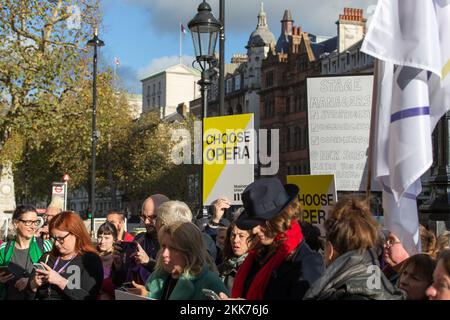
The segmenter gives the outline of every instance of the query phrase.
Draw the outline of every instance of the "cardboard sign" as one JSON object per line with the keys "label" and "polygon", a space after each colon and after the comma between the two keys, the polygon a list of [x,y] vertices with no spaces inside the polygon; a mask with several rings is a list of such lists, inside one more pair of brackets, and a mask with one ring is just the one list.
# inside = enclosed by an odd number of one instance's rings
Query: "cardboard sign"
{"label": "cardboard sign", "polygon": [[203,205],[209,205],[215,200],[220,197],[227,197],[233,205],[239,205],[243,203],[240,198],[242,192],[248,185],[254,181],[255,146],[254,125],[254,114],[243,114],[239,115],[205,118],[204,120],[203,133]]}
{"label": "cardboard sign", "polygon": [[325,235],[324,224],[330,209],[334,206],[337,201],[337,196],[334,175],[291,175],[287,176],[287,183],[296,185],[300,188],[298,199],[303,210],[303,220],[319,228],[323,237]]}
{"label": "cardboard sign", "polygon": [[367,184],[368,159],[367,154],[369,144],[371,112],[373,81],[373,76],[360,75],[358,76],[307,78],[308,115],[310,162],[311,174],[335,174],[337,190],[342,191],[365,191]]}

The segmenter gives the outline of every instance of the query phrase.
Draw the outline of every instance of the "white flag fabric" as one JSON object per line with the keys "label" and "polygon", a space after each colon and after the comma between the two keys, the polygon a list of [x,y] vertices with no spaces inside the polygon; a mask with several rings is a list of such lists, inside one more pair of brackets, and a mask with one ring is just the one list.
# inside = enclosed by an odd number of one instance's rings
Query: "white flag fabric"
{"label": "white flag fabric", "polygon": [[448,2],[448,0],[441,1],[425,0],[379,0],[362,47],[362,51],[381,60],[393,63],[393,64],[410,66],[415,68],[429,70],[439,75],[441,72],[440,45],[435,7],[435,2]]}
{"label": "white flag fabric", "polygon": [[431,134],[437,122],[450,107],[450,10],[450,0],[379,0],[376,10],[361,50],[379,59],[377,106],[373,159],[374,167],[374,175],[383,186],[383,204],[386,227],[396,234],[411,255],[419,251],[418,220],[416,198],[421,190],[420,178],[432,164],[432,139]]}

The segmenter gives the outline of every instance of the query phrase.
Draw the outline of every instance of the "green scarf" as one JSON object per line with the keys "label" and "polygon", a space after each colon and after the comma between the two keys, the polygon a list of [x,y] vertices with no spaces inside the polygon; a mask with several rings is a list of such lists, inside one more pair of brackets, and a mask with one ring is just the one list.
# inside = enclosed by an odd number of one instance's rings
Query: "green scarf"
{"label": "green scarf", "polygon": [[[11,240],[7,253],[6,251],[7,243],[2,244],[0,247],[0,266],[8,266],[13,255],[15,247],[15,240]],[[34,235],[30,242],[29,249],[29,254],[30,258],[33,263],[37,263],[43,254],[44,254],[39,246]],[[0,284],[0,300],[4,300],[6,296],[6,287],[4,284]]]}

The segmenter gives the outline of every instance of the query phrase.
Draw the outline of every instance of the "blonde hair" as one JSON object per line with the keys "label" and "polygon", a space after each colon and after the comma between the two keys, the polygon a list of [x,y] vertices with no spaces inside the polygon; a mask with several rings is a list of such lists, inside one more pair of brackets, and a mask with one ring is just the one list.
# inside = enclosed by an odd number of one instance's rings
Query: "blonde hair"
{"label": "blonde hair", "polygon": [[177,201],[169,201],[160,205],[156,211],[157,218],[162,226],[163,225],[171,224],[178,221],[187,222],[192,222],[193,215],[190,209],[185,202]]}
{"label": "blonde hair", "polygon": [[450,231],[445,231],[437,238],[437,242],[436,249],[438,254],[445,250],[450,249]]}
{"label": "blonde hair", "polygon": [[64,199],[62,197],[56,196],[54,197],[52,197],[52,199],[50,203],[47,208],[54,208],[59,209],[59,212],[63,212],[62,211],[64,207]]}
{"label": "blonde hair", "polygon": [[[204,266],[208,266],[211,271],[218,271],[211,259],[206,249],[200,229],[194,224],[190,222],[179,221],[163,226],[158,233],[158,240],[161,245],[164,235],[168,235],[174,243],[174,248],[180,252],[186,264],[182,273],[189,275],[196,275],[202,270]],[[164,249],[162,246],[158,253],[156,265],[156,270],[163,270],[162,253]]]}
{"label": "blonde hair", "polygon": [[420,225],[419,228],[419,232],[421,240],[421,247],[422,253],[425,253],[430,255],[434,257],[436,256],[436,249],[437,241],[436,237],[433,232],[427,229],[422,225]]}

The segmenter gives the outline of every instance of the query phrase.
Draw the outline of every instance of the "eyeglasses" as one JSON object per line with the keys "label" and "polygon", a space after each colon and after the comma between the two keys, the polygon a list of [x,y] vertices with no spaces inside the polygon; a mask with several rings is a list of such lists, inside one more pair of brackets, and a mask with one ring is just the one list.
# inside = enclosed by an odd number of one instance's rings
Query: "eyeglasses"
{"label": "eyeglasses", "polygon": [[24,220],[20,219],[18,220],[24,224],[24,225],[29,227],[30,226],[35,225],[33,226],[38,226],[40,224],[40,220]]}
{"label": "eyeglasses", "polygon": [[143,221],[141,222],[146,222],[148,220],[151,222],[156,220],[157,219],[157,215],[153,215],[149,216],[141,215],[140,218]]}
{"label": "eyeglasses", "polygon": [[393,246],[393,245],[401,243],[401,241],[391,240],[393,239],[389,239],[385,241],[385,244],[389,246]]}
{"label": "eyeglasses", "polygon": [[56,241],[59,242],[61,245],[64,244],[65,238],[71,234],[72,233],[69,233],[63,237],[59,237],[51,236],[50,239],[52,239],[55,243]]}

